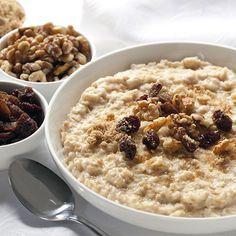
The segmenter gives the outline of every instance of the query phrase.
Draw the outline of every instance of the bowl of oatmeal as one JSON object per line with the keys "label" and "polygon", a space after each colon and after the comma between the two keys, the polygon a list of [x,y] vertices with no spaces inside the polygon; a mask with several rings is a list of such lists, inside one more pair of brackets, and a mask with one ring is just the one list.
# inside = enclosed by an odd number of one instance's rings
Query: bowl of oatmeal
{"label": "bowl of oatmeal", "polygon": [[40,91],[45,97],[49,101],[56,89],[72,74],[77,70],[81,68],[95,58],[95,49],[93,43],[83,34],[74,29],[72,25],[67,26],[67,27],[55,25],[52,23],[47,23],[43,25],[22,27],[10,32],[0,39],[0,74],[4,79],[12,81],[19,81]]}
{"label": "bowl of oatmeal", "polygon": [[236,83],[235,65],[236,51],[231,48],[208,44],[192,43],[154,43],[120,50],[109,54],[84,67],[60,88],[52,99],[46,121],[46,136],[49,149],[57,166],[65,178],[78,193],[92,204],[109,214],[129,223],[155,230],[178,233],[211,233],[235,229],[236,199],[235,161]]}

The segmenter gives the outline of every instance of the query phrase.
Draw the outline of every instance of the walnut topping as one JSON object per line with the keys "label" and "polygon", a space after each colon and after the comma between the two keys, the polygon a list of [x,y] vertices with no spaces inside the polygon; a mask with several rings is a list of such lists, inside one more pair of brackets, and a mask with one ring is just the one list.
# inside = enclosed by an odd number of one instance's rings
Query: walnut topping
{"label": "walnut topping", "polygon": [[187,114],[191,114],[194,110],[194,102],[192,98],[188,97],[184,94],[175,94],[173,98],[173,101],[172,101],[175,108],[180,112],[186,113]]}
{"label": "walnut topping", "polygon": [[199,143],[190,137],[186,134],[182,136],[181,141],[181,142],[185,148],[188,152],[194,152],[198,147]]}
{"label": "walnut topping", "polygon": [[[219,132],[214,130],[213,124],[211,124],[201,115],[194,113],[194,99],[191,94],[187,94],[181,93],[172,95],[167,92],[161,92],[163,86],[158,83],[154,83],[148,93],[149,94],[145,94],[136,99],[136,105],[133,111],[136,116],[125,117],[116,124],[116,131],[131,134],[137,132],[141,124],[140,120],[148,121],[150,123],[143,129],[144,133],[142,139],[142,143],[150,150],[155,150],[160,143],[159,137],[157,133],[164,125],[168,130],[163,133],[164,137],[169,135],[173,138],[171,142],[163,142],[163,148],[165,152],[169,152],[168,148],[170,143],[175,144],[177,151],[182,149],[181,145],[187,152],[192,153],[199,147],[206,149],[216,144],[220,140],[221,136]],[[219,110],[214,112],[212,119],[217,128],[223,131],[230,131],[232,128],[232,121],[230,117]],[[129,159],[133,159],[136,152],[136,147],[131,138],[125,136],[122,140],[121,150],[129,150],[132,154],[126,154]]]}
{"label": "walnut topping", "polygon": [[222,141],[213,148],[213,152],[217,155],[222,155],[226,153],[230,153],[234,152],[235,154],[236,148],[236,139],[226,139]]}

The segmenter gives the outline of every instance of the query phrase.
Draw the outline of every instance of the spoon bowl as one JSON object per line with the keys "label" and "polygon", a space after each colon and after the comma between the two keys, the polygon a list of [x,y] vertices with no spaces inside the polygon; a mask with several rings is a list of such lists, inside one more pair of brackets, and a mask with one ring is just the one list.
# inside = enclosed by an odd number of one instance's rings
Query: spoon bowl
{"label": "spoon bowl", "polygon": [[90,229],[95,235],[104,236],[109,236],[107,234],[84,218],[74,215],[73,211],[75,206],[75,201],[72,192],[66,183],[59,177],[53,172],[49,169],[41,164],[32,160],[26,159],[20,159],[15,161],[10,165],[9,172],[9,181],[16,196],[19,200],[28,210],[42,219],[50,221],[72,221],[77,222],[84,225]]}

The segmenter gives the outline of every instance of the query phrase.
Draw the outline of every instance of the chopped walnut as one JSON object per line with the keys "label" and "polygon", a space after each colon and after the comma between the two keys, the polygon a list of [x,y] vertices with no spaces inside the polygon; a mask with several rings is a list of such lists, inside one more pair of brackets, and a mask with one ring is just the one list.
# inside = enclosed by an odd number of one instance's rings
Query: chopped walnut
{"label": "chopped walnut", "polygon": [[174,154],[182,150],[183,148],[183,146],[180,141],[177,140],[173,138],[169,137],[165,137],[163,140],[163,148],[164,152],[171,154]]}
{"label": "chopped walnut", "polygon": [[222,141],[221,142],[214,146],[213,150],[214,154],[219,155],[221,155],[229,153],[235,153],[236,151],[236,139],[226,139]]}
{"label": "chopped walnut", "polygon": [[189,97],[184,94],[175,94],[172,101],[175,108],[180,112],[186,113],[187,114],[191,114],[194,110],[194,102],[193,98]]}
{"label": "chopped walnut", "polygon": [[50,23],[37,27],[31,27],[21,28],[15,33],[10,36],[7,43],[7,47],[0,51],[0,68],[9,74],[19,79],[37,82],[49,82],[59,80],[65,78],[72,73],[82,65],[86,64],[91,58],[91,51],[90,46],[86,38],[74,30],[71,25],[66,28],[55,26],[51,23]]}

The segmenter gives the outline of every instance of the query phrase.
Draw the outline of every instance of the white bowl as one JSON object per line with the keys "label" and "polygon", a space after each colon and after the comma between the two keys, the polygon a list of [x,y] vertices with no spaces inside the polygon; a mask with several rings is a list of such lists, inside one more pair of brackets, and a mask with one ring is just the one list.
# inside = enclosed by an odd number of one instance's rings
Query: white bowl
{"label": "white bowl", "polygon": [[226,66],[232,69],[236,70],[236,50],[232,48],[209,44],[182,42],[177,43],[171,42],[169,43],[153,43],[129,48],[116,51],[100,58],[86,66],[77,72],[58,89],[53,97],[49,106],[49,110],[46,119],[46,137],[49,148],[55,162],[63,176],[74,189],[83,197],[92,204],[101,210],[119,219],[129,223],[153,230],[169,232],[175,233],[190,234],[209,233],[226,231],[236,229],[236,215],[231,216],[204,218],[190,218],[166,216],[137,210],[130,208],[107,199],[93,191],[78,181],[69,171],[63,163],[63,158],[62,147],[60,139],[60,129],[66,116],[79,99],[81,94],[92,82],[101,77],[108,75],[113,75],[114,73],[128,69],[132,63],[145,63],[153,61],[160,61],[161,59],[178,60],[188,56],[196,56],[213,63],[217,65]]}
{"label": "white bowl", "polygon": [[[51,98],[56,90],[64,81],[69,79],[77,70],[67,78],[58,81],[48,82],[36,82],[26,81],[22,80],[10,75],[5,72],[0,68],[0,77],[3,79],[10,81],[20,82],[28,86],[36,89],[43,94],[47,101],[49,102]],[[18,29],[14,29],[16,30],[13,30],[8,33],[1,38],[0,39],[0,50],[1,50],[7,46],[7,42],[9,37],[14,33],[18,31]],[[82,35],[88,40],[91,50],[91,60],[87,63],[89,63],[94,60],[94,59],[96,56],[96,50],[94,44],[91,39],[79,31],[78,32]],[[27,27],[26,25],[24,28]],[[80,70],[80,69],[81,68],[77,69]]]}
{"label": "white bowl", "polygon": [[[34,89],[35,94],[36,98],[39,102],[39,103],[42,108],[44,115],[44,120],[40,127],[32,134],[28,137],[24,139],[17,142],[6,145],[1,145],[0,148],[0,170],[4,170],[8,168],[10,164],[13,160],[17,159],[17,157],[25,153],[27,153],[37,148],[41,143],[44,139],[44,130],[45,118],[48,105],[46,100],[45,99],[38,91]],[[25,85],[19,83],[13,82],[0,81],[0,91],[3,91],[10,92],[14,89],[19,89],[25,87]]]}

